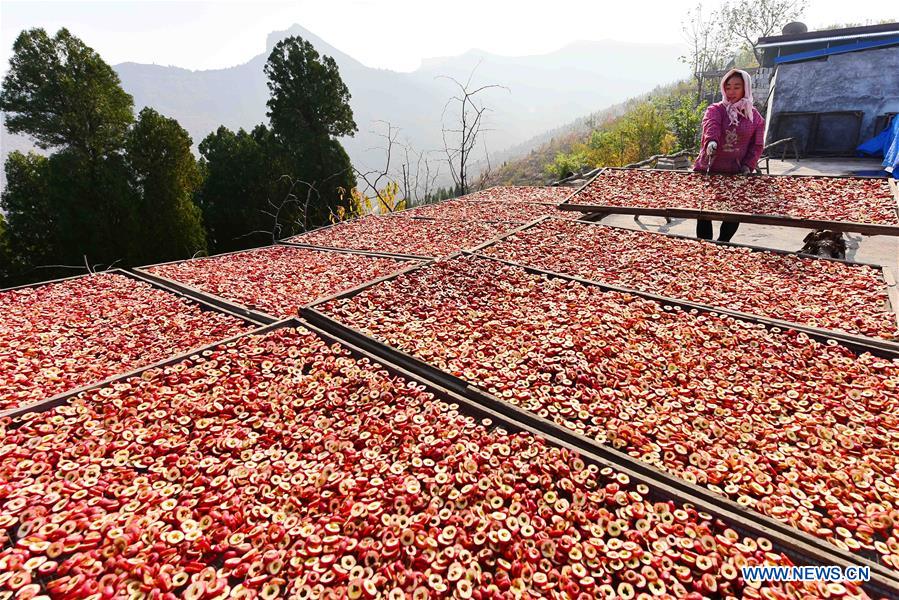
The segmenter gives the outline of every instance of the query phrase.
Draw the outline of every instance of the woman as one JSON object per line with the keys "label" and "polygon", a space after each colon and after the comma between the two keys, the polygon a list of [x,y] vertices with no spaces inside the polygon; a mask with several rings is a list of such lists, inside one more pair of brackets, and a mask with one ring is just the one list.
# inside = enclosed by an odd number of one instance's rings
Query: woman
{"label": "woman", "polygon": [[[763,148],[764,128],[764,119],[753,106],[750,76],[745,71],[733,69],[724,75],[720,85],[722,100],[709,106],[705,113],[702,124],[701,151],[694,165],[694,171],[725,174],[748,175],[755,170]],[[719,241],[729,241],[737,231],[739,223],[726,221],[722,223]],[[710,220],[697,220],[697,238],[712,239],[712,225]]]}

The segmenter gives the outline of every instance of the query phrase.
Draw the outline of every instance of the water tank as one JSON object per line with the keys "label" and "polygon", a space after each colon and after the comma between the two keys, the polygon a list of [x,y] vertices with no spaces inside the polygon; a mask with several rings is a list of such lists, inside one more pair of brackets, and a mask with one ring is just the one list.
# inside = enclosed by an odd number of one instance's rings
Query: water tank
{"label": "water tank", "polygon": [[809,28],[802,22],[795,21],[787,24],[782,28],[782,35],[793,35],[807,33]]}

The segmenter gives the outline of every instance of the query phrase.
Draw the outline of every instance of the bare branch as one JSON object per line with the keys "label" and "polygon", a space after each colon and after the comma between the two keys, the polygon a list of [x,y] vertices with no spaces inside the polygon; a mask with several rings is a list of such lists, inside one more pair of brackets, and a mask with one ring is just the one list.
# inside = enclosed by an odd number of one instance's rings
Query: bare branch
{"label": "bare branch", "polygon": [[798,18],[804,11],[807,5],[807,0],[759,0],[750,4],[745,4],[738,2],[728,2],[722,6],[721,13],[725,28],[738,40],[747,47],[751,49],[757,62],[761,65],[761,56],[757,49],[758,39],[772,35],[782,28],[785,24]]}
{"label": "bare branch", "polygon": [[49,265],[38,265],[31,268],[35,270],[42,269],[71,269],[80,271],[85,269],[85,265],[70,265],[53,264]]}
{"label": "bare branch", "polygon": [[363,171],[354,168],[355,173],[364,181],[367,187],[366,194],[369,188],[377,200],[379,206],[384,208],[386,212],[392,212],[396,210],[397,203],[392,201],[384,195],[385,190],[390,188],[394,185],[399,186],[395,176],[391,172],[395,146],[404,147],[397,140],[401,129],[393,126],[389,121],[375,119],[374,123],[386,126],[386,133],[370,132],[384,140],[385,146],[369,149],[379,149],[383,150],[385,158],[383,167],[376,170]]}
{"label": "bare branch", "polygon": [[[482,128],[483,115],[491,110],[477,101],[477,96],[490,89],[498,88],[510,92],[508,87],[497,84],[487,84],[472,89],[471,83],[475,73],[482,61],[479,61],[472,70],[464,84],[452,77],[445,75],[436,76],[437,79],[445,79],[453,83],[458,89],[458,95],[452,95],[444,106],[441,116],[444,151],[454,185],[464,194],[468,192],[469,185],[468,167],[479,136],[488,129]],[[446,123],[447,112],[454,103],[458,104],[457,128],[448,127]],[[457,138],[452,142],[450,138]]]}
{"label": "bare branch", "polygon": [[680,60],[689,66],[697,85],[697,105],[701,102],[704,88],[706,73],[722,65],[731,48],[731,36],[724,26],[724,21],[721,11],[704,12],[702,2],[699,2],[694,9],[688,11],[682,24],[682,31],[688,46],[688,55],[680,57]]}

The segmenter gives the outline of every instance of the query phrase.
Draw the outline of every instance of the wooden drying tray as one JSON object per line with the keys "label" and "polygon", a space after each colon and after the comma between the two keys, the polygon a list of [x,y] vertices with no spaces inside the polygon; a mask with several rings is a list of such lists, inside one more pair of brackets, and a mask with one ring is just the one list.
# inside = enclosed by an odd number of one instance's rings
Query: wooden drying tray
{"label": "wooden drying tray", "polygon": [[[896,202],[894,209],[897,221],[895,225],[799,218],[782,215],[769,215],[749,213],[703,210],[698,208],[678,207],[652,208],[626,206],[576,203],[577,195],[589,186],[605,172],[613,169],[603,169],[582,187],[577,190],[557,208],[564,211],[615,213],[642,216],[658,216],[672,218],[690,218],[793,227],[820,230],[826,229],[843,232],[854,232],[866,235],[884,235],[899,236],[899,190],[894,180],[887,180]],[[833,177],[817,175],[766,175],[765,177],[798,177],[824,179],[833,179]],[[641,171],[672,173],[672,171],[653,169],[641,169]],[[838,179],[872,179],[860,177],[841,177]]]}

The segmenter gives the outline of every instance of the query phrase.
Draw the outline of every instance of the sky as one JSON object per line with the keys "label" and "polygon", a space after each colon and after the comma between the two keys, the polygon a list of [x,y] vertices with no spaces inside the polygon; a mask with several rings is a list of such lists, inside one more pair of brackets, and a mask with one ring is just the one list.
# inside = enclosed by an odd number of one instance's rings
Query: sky
{"label": "sky", "polygon": [[[267,33],[299,24],[369,67],[413,72],[424,58],[458,55],[474,47],[498,55],[512,56],[548,53],[575,41],[608,39],[644,43],[682,43],[681,19],[697,0],[642,0],[635,2],[588,0],[518,1],[456,0],[436,3],[425,0],[300,0],[272,2],[83,1],[53,2],[0,0],[0,72],[6,72],[15,37],[25,28],[42,27],[53,33],[64,25],[112,65],[127,61],[171,65],[197,70],[229,67],[246,62],[264,51]],[[810,0],[803,19],[812,29],[830,24],[899,18],[899,11],[891,0]],[[706,0],[706,8],[715,8],[721,0]]]}

